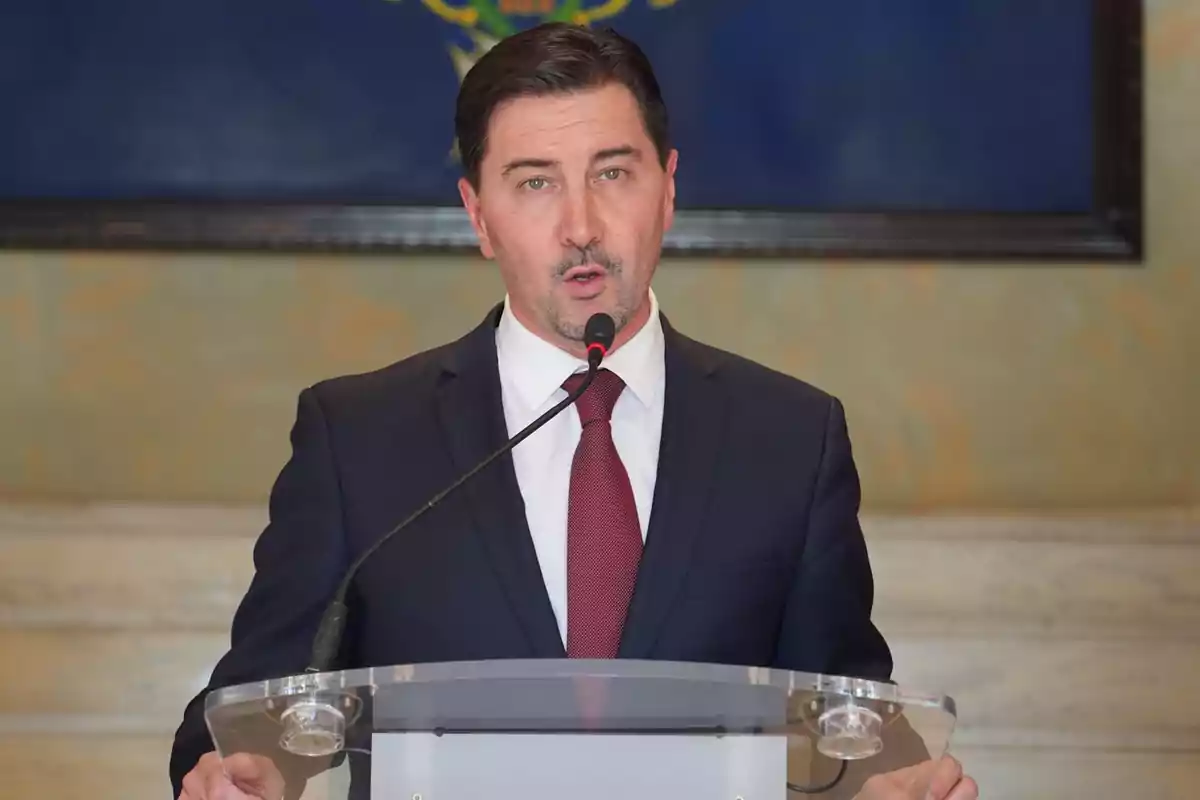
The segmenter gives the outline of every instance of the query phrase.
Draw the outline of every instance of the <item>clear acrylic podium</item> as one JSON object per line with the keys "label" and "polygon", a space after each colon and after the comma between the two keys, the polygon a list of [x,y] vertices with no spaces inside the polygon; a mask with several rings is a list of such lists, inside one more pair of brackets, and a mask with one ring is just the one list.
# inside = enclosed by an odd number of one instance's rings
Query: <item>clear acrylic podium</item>
{"label": "clear acrylic podium", "polygon": [[[911,692],[889,683],[759,668],[654,661],[502,660],[488,662],[424,664],[307,674],[217,690],[207,697],[205,718],[220,756],[252,757],[270,774],[272,790],[285,786],[284,797],[318,800],[601,800],[780,800],[805,797],[854,798],[869,777],[939,758],[947,749],[956,719],[955,705],[949,697]],[[914,796],[924,797],[925,786],[916,786]]]}

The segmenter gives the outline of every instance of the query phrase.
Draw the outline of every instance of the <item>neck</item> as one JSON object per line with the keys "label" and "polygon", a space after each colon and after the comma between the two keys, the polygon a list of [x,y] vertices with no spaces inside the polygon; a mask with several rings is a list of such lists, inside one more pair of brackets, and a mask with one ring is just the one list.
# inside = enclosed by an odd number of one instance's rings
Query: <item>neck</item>
{"label": "neck", "polygon": [[[610,352],[615,351],[635,336],[645,325],[650,320],[651,304],[647,294],[643,301],[624,326],[616,333]],[[586,359],[586,347],[581,343],[573,343],[578,346]]]}

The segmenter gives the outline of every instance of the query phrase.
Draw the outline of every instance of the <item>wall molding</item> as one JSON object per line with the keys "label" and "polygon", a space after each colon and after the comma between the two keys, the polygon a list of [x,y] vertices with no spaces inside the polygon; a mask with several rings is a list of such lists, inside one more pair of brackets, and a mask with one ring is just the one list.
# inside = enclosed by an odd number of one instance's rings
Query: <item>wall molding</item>
{"label": "wall molding", "polygon": [[[948,693],[958,701],[960,717],[952,748],[992,798],[1082,797],[1105,800],[1136,796],[1191,798],[1200,775],[1200,597],[1200,510],[1195,507],[1104,511],[861,515],[875,574],[875,619],[894,650],[896,680],[918,690]],[[230,618],[252,575],[252,545],[266,523],[265,507],[149,504],[0,504],[0,651],[22,656],[0,661],[0,748],[18,742],[0,761],[17,786],[34,786],[48,772],[62,776],[61,786],[87,792],[98,769],[115,797],[136,796],[165,781],[167,750],[184,705],[201,686],[227,645]]]}

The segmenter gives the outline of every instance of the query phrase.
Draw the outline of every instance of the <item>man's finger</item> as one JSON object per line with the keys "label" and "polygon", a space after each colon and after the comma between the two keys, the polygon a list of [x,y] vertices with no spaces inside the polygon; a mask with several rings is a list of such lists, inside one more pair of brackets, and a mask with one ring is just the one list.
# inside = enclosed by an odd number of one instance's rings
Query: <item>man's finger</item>
{"label": "man's finger", "polygon": [[200,772],[194,769],[184,776],[182,783],[182,789],[181,800],[185,795],[188,800],[205,800],[204,776]]}
{"label": "man's finger", "polygon": [[249,753],[235,753],[225,758],[223,762],[224,770],[231,778],[239,780],[256,780],[263,774],[257,757]]}
{"label": "man's finger", "polygon": [[226,776],[219,761],[215,762],[207,767],[204,773],[204,800],[221,800],[228,795],[228,790],[233,786]]}
{"label": "man's finger", "polygon": [[969,777],[965,777],[955,788],[947,800],[978,800],[979,794],[979,788],[975,781]]}
{"label": "man's finger", "polygon": [[272,761],[264,756],[245,753],[230,755],[224,762],[225,770],[234,785],[247,794],[265,800],[280,800],[284,794],[284,781],[278,769]]}
{"label": "man's finger", "polygon": [[952,797],[951,793],[962,779],[962,764],[952,756],[946,755],[940,759],[934,771],[928,787],[928,796],[934,800],[948,800]]}

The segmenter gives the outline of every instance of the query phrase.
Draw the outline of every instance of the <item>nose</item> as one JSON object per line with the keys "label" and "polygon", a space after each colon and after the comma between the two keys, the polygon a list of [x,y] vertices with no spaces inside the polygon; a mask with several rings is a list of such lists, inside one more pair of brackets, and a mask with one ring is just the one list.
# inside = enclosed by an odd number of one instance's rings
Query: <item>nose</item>
{"label": "nose", "polygon": [[602,239],[603,227],[593,196],[587,188],[576,188],[565,194],[561,219],[561,236],[564,245],[584,250],[597,244]]}

